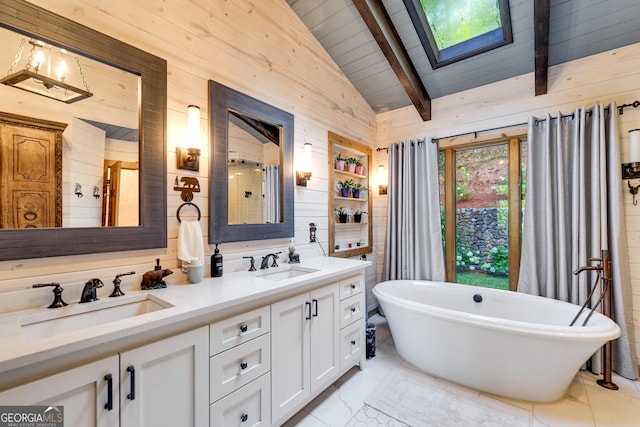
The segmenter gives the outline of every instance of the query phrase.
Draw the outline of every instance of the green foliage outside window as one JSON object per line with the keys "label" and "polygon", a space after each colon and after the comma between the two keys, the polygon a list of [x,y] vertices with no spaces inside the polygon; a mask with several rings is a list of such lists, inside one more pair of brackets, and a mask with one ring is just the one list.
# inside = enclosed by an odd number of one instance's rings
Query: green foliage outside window
{"label": "green foliage outside window", "polygon": [[491,31],[501,28],[500,11],[496,0],[419,0],[426,15],[438,49],[442,50]]}

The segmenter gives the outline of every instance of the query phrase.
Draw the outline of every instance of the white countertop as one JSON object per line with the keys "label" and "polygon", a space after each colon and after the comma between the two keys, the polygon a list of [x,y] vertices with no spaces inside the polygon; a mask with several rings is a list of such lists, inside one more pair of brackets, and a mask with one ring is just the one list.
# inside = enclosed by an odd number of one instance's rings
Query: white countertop
{"label": "white countertop", "polygon": [[[91,310],[91,304],[107,304],[120,298],[137,298],[142,294],[150,294],[172,305],[160,310],[28,342],[23,335],[22,326],[25,318],[32,318],[41,314],[47,315],[53,311],[58,312],[78,310],[77,301],[69,302],[67,307],[52,309],[42,308],[22,310],[0,315],[0,373],[109,343],[169,326],[215,317],[215,313],[237,307],[237,313],[244,311],[243,306],[247,307],[271,300],[281,294],[285,296],[297,290],[304,291],[305,287],[339,277],[362,272],[371,262],[331,257],[319,257],[306,260],[299,264],[286,264],[280,267],[252,272],[238,272],[227,274],[220,278],[205,278],[200,284],[171,284],[170,279],[166,289],[126,291],[126,296],[116,298],[100,297],[99,301],[83,304],[81,308]],[[288,268],[292,266],[317,270],[300,276],[277,281],[260,278],[259,275]]]}

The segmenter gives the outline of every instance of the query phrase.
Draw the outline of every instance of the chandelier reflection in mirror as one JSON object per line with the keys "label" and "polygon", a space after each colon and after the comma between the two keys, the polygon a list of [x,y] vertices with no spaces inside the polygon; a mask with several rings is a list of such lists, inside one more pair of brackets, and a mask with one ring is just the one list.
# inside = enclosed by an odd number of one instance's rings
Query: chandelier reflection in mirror
{"label": "chandelier reflection in mirror", "polygon": [[64,49],[58,48],[40,41],[31,39],[27,42],[31,47],[25,65],[19,71],[14,72],[22,59],[27,39],[23,37],[17,52],[6,76],[0,79],[0,83],[63,102],[69,104],[93,96],[86,81],[80,62],[80,57],[76,56],[77,75],[73,76],[82,81],[85,90],[68,83],[71,72],[67,63],[68,52]]}

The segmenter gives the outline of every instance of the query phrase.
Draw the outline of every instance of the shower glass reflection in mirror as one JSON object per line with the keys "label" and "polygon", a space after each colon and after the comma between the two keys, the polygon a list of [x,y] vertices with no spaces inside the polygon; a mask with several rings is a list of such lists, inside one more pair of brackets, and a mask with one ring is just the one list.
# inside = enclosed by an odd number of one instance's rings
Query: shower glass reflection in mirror
{"label": "shower glass reflection in mirror", "polygon": [[[2,218],[0,228],[140,226],[139,191],[139,76],[135,74],[104,64],[47,42],[0,28],[0,66],[9,71],[1,79],[25,69],[43,76],[29,81],[32,89],[20,91],[19,84],[0,84],[0,112],[22,117],[22,124],[0,122],[0,155],[4,160],[0,164]],[[62,136],[61,153],[56,154],[54,146],[48,147],[39,133],[34,133],[34,125],[44,121],[62,124]],[[63,87],[51,87],[48,77],[91,93],[70,104],[31,92],[57,91],[62,98],[73,93]],[[49,175],[47,187],[33,183],[39,179],[31,168],[25,171],[25,165],[42,164],[51,164],[51,170],[43,168]],[[99,197],[88,193],[82,198],[74,193],[74,183],[80,183],[84,189],[100,188]],[[40,218],[44,216],[55,216],[46,222],[27,225],[15,218]],[[61,158],[61,161],[50,162],[52,156]],[[38,198],[46,201],[34,204],[33,200]]]}
{"label": "shower glass reflection in mirror", "polygon": [[282,192],[281,165],[281,146],[282,132],[281,127],[236,111],[230,110],[228,128],[228,224],[254,224],[277,223],[282,222],[281,197]]}

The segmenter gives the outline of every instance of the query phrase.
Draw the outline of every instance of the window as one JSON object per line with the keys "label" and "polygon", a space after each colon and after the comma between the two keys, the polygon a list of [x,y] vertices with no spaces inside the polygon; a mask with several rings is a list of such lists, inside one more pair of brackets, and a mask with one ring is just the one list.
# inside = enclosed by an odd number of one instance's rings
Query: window
{"label": "window", "polygon": [[479,286],[515,290],[519,271],[520,251],[520,235],[522,215],[526,151],[527,146],[520,136],[507,139],[489,141],[485,143],[475,143],[465,146],[443,147],[440,154],[441,200],[447,281]]}
{"label": "window", "polygon": [[512,35],[508,0],[403,0],[433,69],[470,57],[513,42]]}

